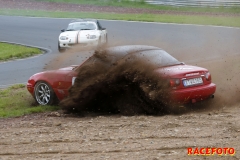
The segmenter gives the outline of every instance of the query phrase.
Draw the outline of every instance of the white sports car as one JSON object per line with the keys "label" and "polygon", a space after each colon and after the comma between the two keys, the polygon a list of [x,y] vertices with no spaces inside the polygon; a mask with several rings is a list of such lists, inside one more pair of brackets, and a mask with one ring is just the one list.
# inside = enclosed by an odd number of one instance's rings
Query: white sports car
{"label": "white sports car", "polygon": [[74,45],[78,45],[83,47],[94,46],[98,47],[99,46],[106,45],[107,43],[107,30],[101,26],[98,20],[90,19],[78,19],[70,22],[67,28],[67,29],[60,30],[63,32],[59,35],[58,45],[58,49],[60,53],[71,47]]}

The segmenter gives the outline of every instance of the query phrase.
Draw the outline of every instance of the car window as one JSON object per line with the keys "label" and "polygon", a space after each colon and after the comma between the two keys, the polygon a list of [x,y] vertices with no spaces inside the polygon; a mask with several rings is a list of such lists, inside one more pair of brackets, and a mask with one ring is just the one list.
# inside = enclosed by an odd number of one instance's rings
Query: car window
{"label": "car window", "polygon": [[73,23],[70,23],[67,28],[67,31],[76,30],[95,30],[97,28],[95,24],[94,23],[84,22],[77,22]]}
{"label": "car window", "polygon": [[181,62],[180,62],[165,51],[163,50],[148,50],[146,51],[136,52],[132,54],[126,56],[130,56],[128,57],[123,57],[126,58],[130,59],[133,58],[141,59],[145,60],[154,65],[157,67],[161,67],[175,65],[181,64]]}
{"label": "car window", "polygon": [[84,66],[91,66],[96,64],[97,63],[101,63],[109,67],[120,60],[123,60],[132,61],[140,59],[141,60],[145,60],[150,63],[156,66],[157,68],[160,67],[182,64],[181,62],[180,62],[165,51],[163,50],[145,50],[147,51],[142,51],[131,53],[127,54],[129,53],[124,52],[122,53],[126,56],[121,56],[117,54],[115,55],[112,53],[118,53],[116,52],[111,52],[111,54],[110,55],[109,51],[104,54],[98,53],[100,54],[95,54],[84,62],[84,63],[74,70],[78,71]]}

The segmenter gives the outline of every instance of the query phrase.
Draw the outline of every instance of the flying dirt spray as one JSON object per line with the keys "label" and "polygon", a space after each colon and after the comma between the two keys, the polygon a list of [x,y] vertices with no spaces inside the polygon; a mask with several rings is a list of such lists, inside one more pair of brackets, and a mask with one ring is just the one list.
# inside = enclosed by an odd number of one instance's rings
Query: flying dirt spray
{"label": "flying dirt spray", "polygon": [[125,114],[137,114],[141,113],[150,114],[156,114],[166,109],[168,94],[168,85],[167,81],[154,72],[155,66],[150,64],[146,61],[135,58],[124,58],[116,63],[111,64],[111,59],[107,58],[106,54],[101,52],[96,52],[90,60],[81,67],[79,68],[77,77],[73,86],[69,90],[69,96],[63,100],[60,104],[64,110],[77,112],[81,112],[85,110],[109,112],[119,112]]}
{"label": "flying dirt spray", "polygon": [[[119,112],[125,114],[137,114],[139,113],[154,114],[165,113],[162,111],[172,111],[171,107],[175,108],[172,104],[168,104],[166,100],[168,97],[168,82],[154,73],[155,66],[150,64],[146,61],[137,59],[123,59],[115,64],[111,64],[110,59],[103,53],[96,52],[89,62],[94,61],[94,63],[85,63],[78,71],[78,75],[74,84],[69,91],[69,96],[60,103],[63,109],[72,112],[81,112],[85,110],[113,112]],[[190,107],[197,111],[196,109],[206,110],[207,109],[220,109],[225,106],[229,107],[239,102],[238,96],[227,96],[226,97],[226,92],[216,92],[215,99],[206,102],[194,104],[196,106]],[[222,75],[223,67],[224,71],[231,68],[224,66],[228,63],[219,63],[210,61],[212,62],[208,65],[204,63],[202,65],[210,69],[214,81],[217,85],[219,89],[223,90],[223,88],[228,89],[228,95],[230,95],[239,89],[233,84],[239,84],[232,80],[226,87],[226,83],[225,79],[219,77],[218,74]],[[182,109],[182,113],[189,109],[185,107],[176,109]],[[223,73],[233,73],[228,71],[227,71]],[[232,85],[228,87],[230,83]]]}

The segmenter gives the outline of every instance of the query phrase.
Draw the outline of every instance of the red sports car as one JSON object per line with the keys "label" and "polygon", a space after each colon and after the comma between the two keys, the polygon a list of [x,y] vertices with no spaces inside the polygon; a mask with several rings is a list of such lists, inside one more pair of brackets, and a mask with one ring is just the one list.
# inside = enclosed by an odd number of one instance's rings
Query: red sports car
{"label": "red sports car", "polygon": [[50,105],[57,100],[61,100],[69,95],[69,89],[74,83],[79,71],[85,66],[90,64],[94,65],[98,61],[99,57],[104,56],[105,58],[104,62],[105,66],[109,70],[119,62],[123,62],[127,61],[131,63],[131,58],[136,57],[145,61],[154,66],[154,74],[157,74],[164,78],[168,83],[169,93],[170,97],[169,101],[182,104],[188,103],[192,103],[204,100],[212,97],[215,92],[216,88],[215,84],[211,82],[211,74],[207,69],[195,66],[185,64],[177,60],[169,54],[163,50],[159,48],[151,46],[135,45],[131,45],[127,46],[123,46],[113,47],[107,49],[103,52],[99,52],[97,56],[95,54],[80,65],[75,65],[57,70],[55,70],[37,73],[30,77],[27,84],[27,88],[37,102],[41,105]]}

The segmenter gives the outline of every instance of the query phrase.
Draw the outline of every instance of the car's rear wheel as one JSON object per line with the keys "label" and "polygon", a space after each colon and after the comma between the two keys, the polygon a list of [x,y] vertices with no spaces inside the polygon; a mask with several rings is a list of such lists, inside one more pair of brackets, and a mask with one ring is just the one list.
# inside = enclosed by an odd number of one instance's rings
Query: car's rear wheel
{"label": "car's rear wheel", "polygon": [[58,51],[61,53],[65,52],[66,49],[61,48],[59,42],[58,43]]}
{"label": "car's rear wheel", "polygon": [[43,81],[41,81],[37,83],[34,88],[34,97],[37,103],[41,105],[50,105],[54,103],[55,99],[55,94],[53,90],[49,84]]}

